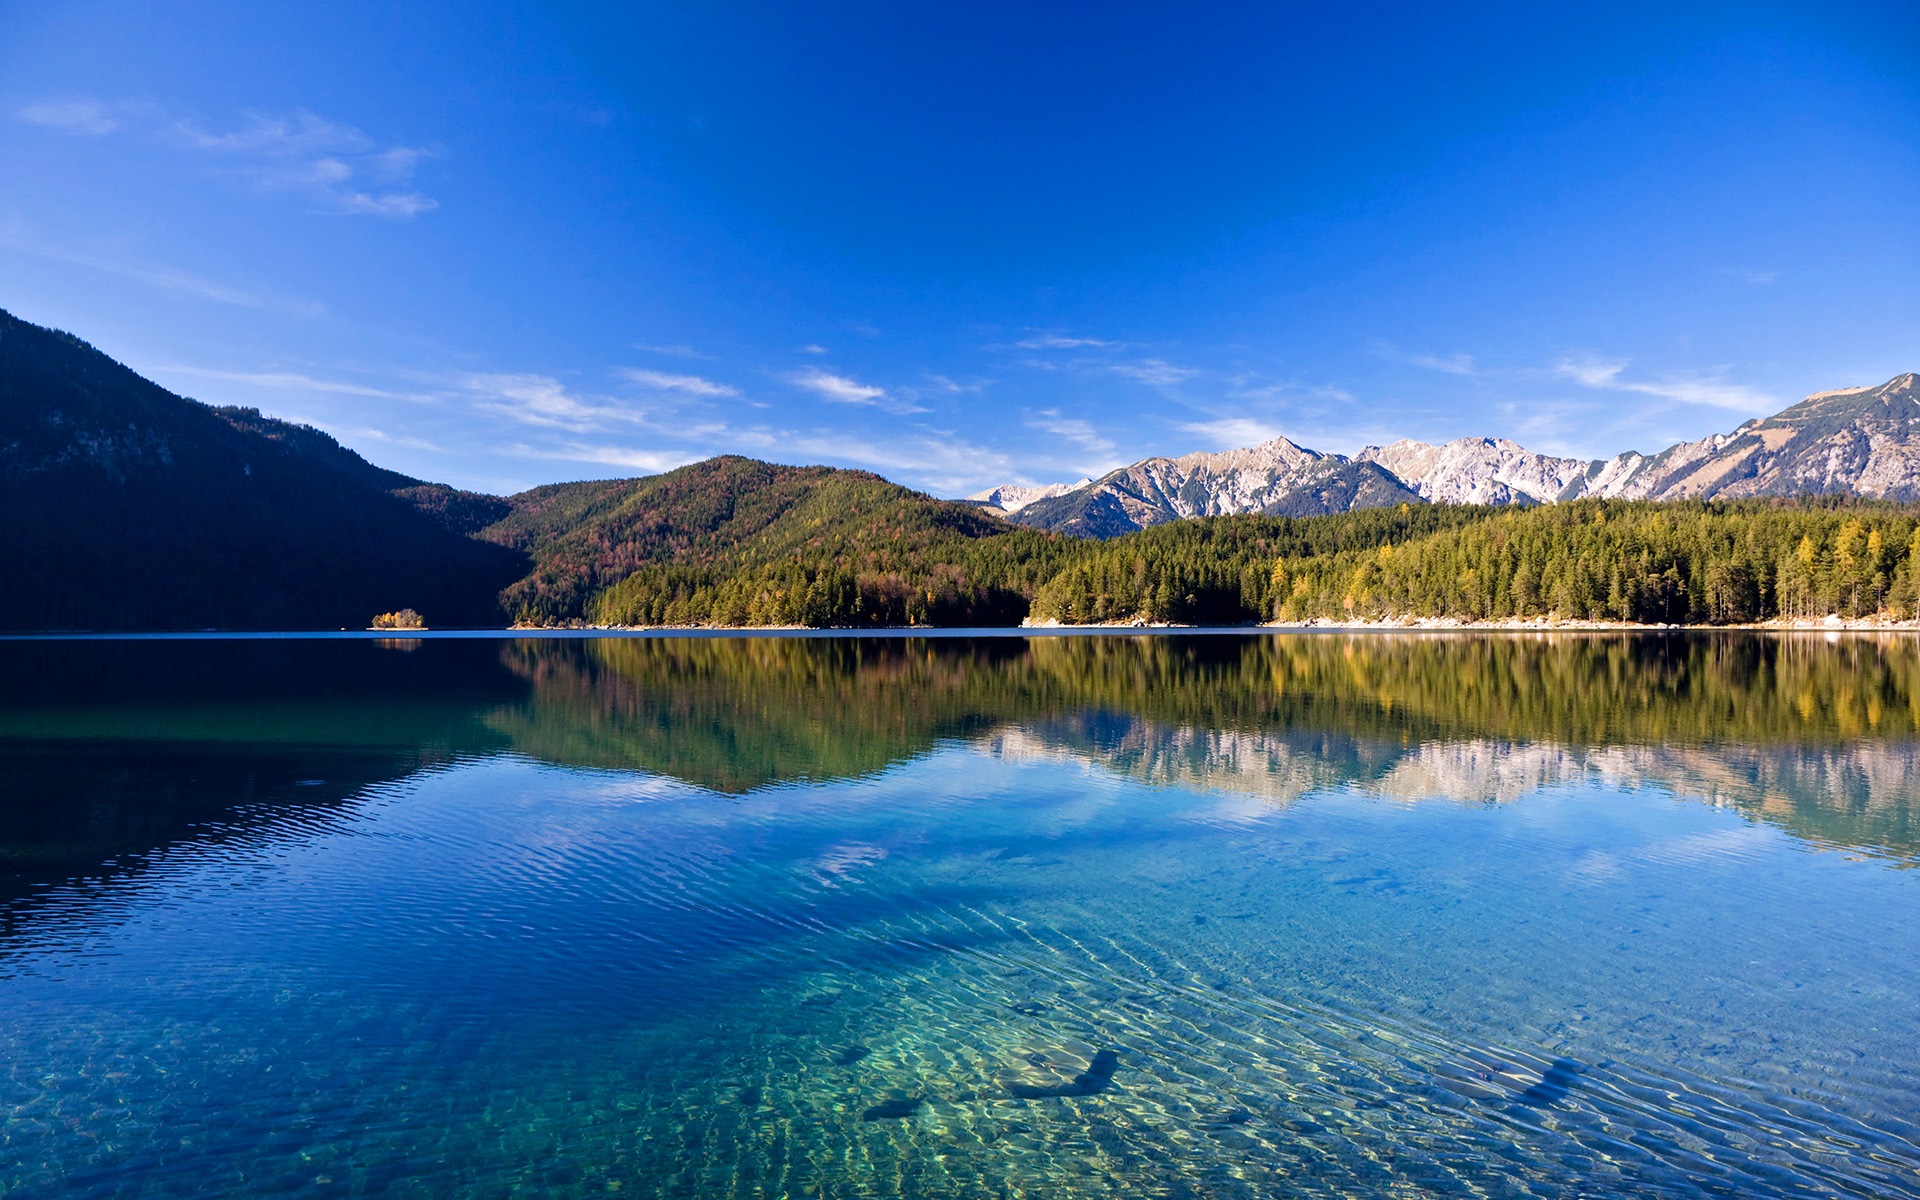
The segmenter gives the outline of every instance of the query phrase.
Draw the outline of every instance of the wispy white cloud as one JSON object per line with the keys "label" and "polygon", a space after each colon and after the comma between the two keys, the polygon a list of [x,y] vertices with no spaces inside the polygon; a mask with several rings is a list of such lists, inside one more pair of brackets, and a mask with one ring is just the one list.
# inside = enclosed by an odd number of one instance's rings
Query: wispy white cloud
{"label": "wispy white cloud", "polygon": [[1116,451],[1115,443],[1090,422],[1083,419],[1064,417],[1057,409],[1035,411],[1026,422],[1027,427],[1049,433],[1074,443],[1097,455],[1110,456]]}
{"label": "wispy white cloud", "polygon": [[909,476],[916,484],[950,494],[963,494],[1001,481],[1013,468],[1007,455],[960,439],[948,431],[930,431],[901,438],[869,440],[827,432],[791,435],[780,442],[793,455],[852,464],[882,472],[898,472]]}
{"label": "wispy white cloud", "polygon": [[647,474],[660,473],[708,457],[698,452],[674,448],[653,449],[593,443],[571,442],[549,446],[515,445],[506,452],[517,457],[586,463],[620,468]]}
{"label": "wispy white cloud", "polygon": [[215,133],[190,118],[170,122],[169,139],[184,147],[204,151],[239,154],[260,154],[272,157],[308,159],[335,153],[368,153],[374,149],[372,142],[356,128],[327,121],[308,111],[299,109],[288,115],[273,115],[255,111],[246,112],[241,123],[230,131]]}
{"label": "wispy white cloud", "polygon": [[357,128],[324,119],[304,109],[284,114],[246,112],[233,127],[215,131],[195,119],[172,116],[153,104],[109,103],[90,97],[41,100],[15,110],[14,117],[20,122],[71,134],[102,136],[121,132],[141,135],[154,144],[223,164],[223,169],[262,191],[302,196],[317,213],[408,219],[438,207],[438,202],[409,184],[416,167],[429,151],[411,145],[381,145]]}
{"label": "wispy white cloud", "polygon": [[326,308],[315,301],[241,287],[211,279],[168,264],[154,262],[126,252],[122,247],[106,245],[88,246],[64,245],[48,237],[34,235],[20,223],[0,221],[0,248],[59,263],[77,266],[128,279],[160,290],[218,303],[262,311],[282,312],[301,317],[323,316]]}
{"label": "wispy white cloud", "polygon": [[976,380],[963,383],[941,374],[928,373],[925,377],[927,383],[915,392],[927,391],[950,395],[976,394],[984,391],[991,383],[987,380]]}
{"label": "wispy white cloud", "polygon": [[342,215],[367,215],[398,219],[406,219],[437,208],[437,201],[418,192],[373,194],[362,192],[347,192],[327,195],[328,202],[338,205],[332,211]]}
{"label": "wispy white cloud", "polygon": [[1630,360],[1586,356],[1565,358],[1551,367],[1548,373],[1591,389],[1622,392],[1651,396],[1679,403],[1709,406],[1747,413],[1772,412],[1784,406],[1779,399],[1753,388],[1725,379],[1729,366],[1693,375],[1671,375],[1655,380],[1637,380],[1624,378]]}
{"label": "wispy white cloud", "polygon": [[1077,448],[1077,452],[1071,452],[1058,458],[1048,457],[1045,465],[1050,473],[1064,472],[1085,477],[1096,477],[1125,464],[1128,460],[1120,456],[1116,444],[1098,426],[1084,419],[1064,416],[1055,408],[1032,412],[1025,423],[1027,427],[1059,438]]}
{"label": "wispy white cloud", "polygon": [[1109,369],[1118,374],[1159,389],[1168,389],[1199,376],[1201,372],[1191,368],[1178,366],[1156,358],[1150,358],[1127,363],[1112,364]]}
{"label": "wispy white cloud", "polygon": [[1193,405],[1199,415],[1177,427],[1198,438],[1205,448],[1223,450],[1251,447],[1282,437],[1300,446],[1322,451],[1350,452],[1365,444],[1405,436],[1400,428],[1383,429],[1379,417],[1381,406],[1363,402],[1352,390],[1336,383],[1273,378],[1247,370],[1230,378],[1223,402]]}
{"label": "wispy white cloud", "polygon": [[1615,388],[1619,376],[1630,363],[1624,359],[1609,359],[1590,356],[1577,359],[1570,358],[1561,360],[1549,369],[1551,374],[1571,380],[1587,388]]}
{"label": "wispy white cloud", "polygon": [[1408,357],[1408,361],[1425,368],[1443,373],[1471,377],[1480,374],[1471,355],[1463,354],[1456,354],[1445,358],[1429,355],[1413,355]]}
{"label": "wispy white cloud", "polygon": [[297,193],[306,196],[324,212],[406,219],[438,207],[436,200],[405,186],[426,151],[412,146],[380,146],[357,128],[325,120],[303,109],[289,114],[246,113],[238,126],[217,134],[191,121],[177,120],[161,135],[165,142],[237,163],[240,173],[265,190]]}
{"label": "wispy white cloud", "polygon": [[91,99],[68,99],[64,100],[47,100],[27,105],[16,110],[14,116],[21,122],[75,135],[98,136],[116,131],[121,123],[103,103]]}
{"label": "wispy white cloud", "polygon": [[1430,354],[1405,352],[1392,342],[1378,341],[1369,346],[1370,352],[1379,357],[1420,367],[1427,370],[1466,377],[1476,377],[1486,373],[1480,369],[1472,355],[1460,353],[1445,356]]}
{"label": "wispy white cloud", "polygon": [[898,414],[924,413],[931,410],[890,394],[886,389],[859,382],[849,377],[816,367],[810,367],[785,376],[788,382],[833,403],[867,406]]}
{"label": "wispy white cloud", "polygon": [[[1588,431],[1601,415],[1594,410],[1605,401],[1596,399],[1579,401],[1536,401],[1502,406],[1500,424],[1506,435],[1532,451],[1568,457],[1597,457],[1605,455],[1589,453],[1567,435],[1570,430]],[[1617,452],[1617,446],[1603,454]]]}
{"label": "wispy white cloud", "polygon": [[809,344],[801,347],[801,352],[811,355],[827,355],[829,351],[827,347],[817,344]]}
{"label": "wispy white cloud", "polygon": [[1276,427],[1255,417],[1223,417],[1208,421],[1183,424],[1181,428],[1207,441],[1217,450],[1246,448],[1267,442],[1283,435]]}
{"label": "wispy white cloud", "polygon": [[605,428],[611,424],[632,424],[646,421],[646,414],[602,400],[585,398],[570,393],[560,380],[538,373],[466,374],[459,383],[470,396],[476,408],[524,424],[581,432]]}
{"label": "wispy white cloud", "polygon": [[1741,282],[1758,286],[1770,285],[1778,280],[1780,273],[1774,270],[1763,270],[1730,268],[1725,270],[1724,274]]}
{"label": "wispy white cloud", "polygon": [[717,398],[737,396],[740,392],[734,387],[693,375],[673,374],[644,369],[627,369],[619,372],[622,377],[632,382],[660,391],[674,391],[707,398]]}
{"label": "wispy white cloud", "polygon": [[674,357],[697,359],[704,359],[710,356],[701,353],[691,346],[680,344],[670,345],[639,343],[634,343],[633,348],[644,352]]}
{"label": "wispy white cloud", "polygon": [[418,436],[392,433],[378,428],[362,426],[348,426],[330,427],[320,426],[344,443],[366,440],[376,441],[384,444],[441,455],[452,453],[446,446]]}
{"label": "wispy white cloud", "polygon": [[896,388],[885,406],[891,412],[906,414],[927,412],[932,410],[921,406],[919,402],[979,394],[992,385],[992,380],[978,379],[964,382],[936,373],[928,373],[916,384]]}
{"label": "wispy white cloud", "polygon": [[1359,397],[1349,389],[1333,384],[1305,384],[1297,382],[1258,382],[1256,378],[1244,375],[1234,379],[1227,395],[1236,400],[1269,403],[1284,403],[1294,407],[1324,407],[1328,404],[1352,405],[1358,403]]}
{"label": "wispy white cloud", "polygon": [[266,388],[387,399],[424,400],[428,397],[344,381],[324,379],[295,372],[276,371],[254,372],[224,370],[184,365],[167,365],[153,368],[157,374],[168,374],[239,383]]}
{"label": "wispy white cloud", "polygon": [[1048,349],[1076,349],[1113,347],[1120,344],[1112,341],[1089,337],[1077,337],[1055,332],[1037,332],[1033,337],[1014,343],[1020,348],[1033,350]]}
{"label": "wispy white cloud", "polygon": [[862,384],[848,377],[817,368],[809,368],[787,376],[789,382],[833,402],[870,405],[886,398],[886,390],[880,387]]}

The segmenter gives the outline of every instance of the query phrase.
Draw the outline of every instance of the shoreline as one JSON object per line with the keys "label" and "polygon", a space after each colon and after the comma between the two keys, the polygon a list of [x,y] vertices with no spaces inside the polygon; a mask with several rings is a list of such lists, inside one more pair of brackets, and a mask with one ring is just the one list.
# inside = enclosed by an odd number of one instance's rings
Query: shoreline
{"label": "shoreline", "polygon": [[1657,624],[1599,621],[1553,621],[1543,618],[1477,621],[1454,618],[1429,618],[1338,621],[1321,617],[1304,621],[1218,626],[1147,622],[1100,625],[1065,624],[1049,621],[1010,626],[904,626],[861,628],[818,628],[803,626],[517,626],[405,631],[353,629],[323,630],[60,631],[0,633],[0,642],[78,641],[261,640],[278,639],[405,642],[520,638],[585,640],[632,637],[705,638],[990,638],[1183,635],[1188,636],[1237,636],[1290,634],[1456,634],[1460,633],[1621,634],[1771,633],[1775,634],[1920,633],[1920,620],[1846,619],[1831,617],[1813,621],[1772,621],[1729,625]]}

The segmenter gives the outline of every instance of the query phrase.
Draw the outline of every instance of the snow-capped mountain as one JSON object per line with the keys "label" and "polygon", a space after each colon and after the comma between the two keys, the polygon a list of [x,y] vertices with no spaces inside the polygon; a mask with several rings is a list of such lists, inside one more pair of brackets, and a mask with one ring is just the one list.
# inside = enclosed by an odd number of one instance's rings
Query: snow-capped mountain
{"label": "snow-capped mountain", "polygon": [[1629,451],[1609,459],[1583,460],[1535,453],[1503,437],[1461,438],[1437,446],[1409,440],[1367,447],[1351,458],[1301,447],[1283,437],[1246,449],[1146,459],[1091,481],[1037,488],[999,487],[969,498],[1000,507],[1019,523],[1087,536],[1107,537],[1187,517],[1243,513],[1305,516],[1408,502],[1504,505],[1548,503],[1591,496],[1666,499],[1841,493],[1892,499],[1920,499],[1920,378],[1909,372],[1882,385],[1818,393],[1772,417],[1747,422],[1732,432],[1676,445],[1652,455]]}
{"label": "snow-capped mountain", "polygon": [[1087,486],[1092,482],[1088,477],[1073,483],[1032,486],[1014,485],[1003,485],[970,495],[965,499],[1012,514],[1037,501],[1065,494]]}
{"label": "snow-capped mountain", "polygon": [[1256,446],[1217,453],[1196,453],[1176,458],[1151,458],[1110,473],[1085,486],[1026,506],[1015,518],[1020,523],[1088,536],[1106,537],[1182,518],[1253,512],[1302,516],[1421,500],[1419,496],[1380,466],[1303,448],[1283,437]]}
{"label": "snow-capped mountain", "polygon": [[1405,439],[1384,447],[1366,446],[1355,459],[1380,464],[1429,502],[1490,505],[1546,503],[1559,499],[1569,486],[1586,479],[1593,465],[1590,461],[1537,454],[1503,438],[1460,438],[1437,446]]}

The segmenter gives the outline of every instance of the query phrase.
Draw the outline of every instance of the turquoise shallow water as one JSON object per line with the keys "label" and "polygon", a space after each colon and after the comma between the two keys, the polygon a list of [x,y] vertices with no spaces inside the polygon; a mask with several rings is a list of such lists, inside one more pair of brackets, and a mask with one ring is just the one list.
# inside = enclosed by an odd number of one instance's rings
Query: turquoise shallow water
{"label": "turquoise shallow water", "polygon": [[679,1196],[1920,1195],[1920,882],[1911,830],[1915,651],[1905,642],[1390,640],[1247,638],[1084,643],[324,644],[10,646],[0,736],[5,781],[0,938],[0,1191],[9,1196],[638,1194]]}

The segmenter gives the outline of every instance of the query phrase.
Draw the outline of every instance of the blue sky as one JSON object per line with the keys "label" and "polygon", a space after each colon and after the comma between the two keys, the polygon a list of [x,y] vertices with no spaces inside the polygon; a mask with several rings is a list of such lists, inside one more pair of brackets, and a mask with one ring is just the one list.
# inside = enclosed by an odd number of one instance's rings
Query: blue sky
{"label": "blue sky", "polygon": [[1145,456],[1248,444],[1277,435],[1348,453],[1372,441],[1502,434],[1540,450],[1596,456],[1726,429],[1824,388],[1873,383],[1920,366],[1920,12],[1912,3],[1504,5],[487,5],[0,3],[0,308],[78,334],[183,394],[315,423],[384,466],[484,490],[658,470],[718,453],[865,467],[940,494],[1073,478]]}

